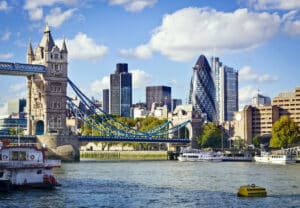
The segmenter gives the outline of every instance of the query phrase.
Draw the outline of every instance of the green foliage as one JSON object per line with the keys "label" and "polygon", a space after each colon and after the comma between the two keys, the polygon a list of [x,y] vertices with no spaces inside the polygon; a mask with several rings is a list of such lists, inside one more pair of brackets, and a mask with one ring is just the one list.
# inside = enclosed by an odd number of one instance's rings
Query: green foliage
{"label": "green foliage", "polygon": [[291,119],[287,116],[283,116],[273,124],[272,129],[272,137],[270,142],[270,146],[273,147],[277,148],[280,147],[286,148],[290,145],[298,142],[299,139],[298,139],[300,132],[298,127],[296,123]]}
{"label": "green foliage", "polygon": [[265,143],[269,144],[271,138],[269,137],[271,136],[263,136],[255,135],[252,140],[253,140],[253,143],[255,147],[260,147],[260,144],[267,144]]}
{"label": "green foliage", "polygon": [[206,123],[202,128],[202,133],[197,139],[198,144],[203,148],[209,147],[213,148],[217,148],[221,147],[222,134],[220,129],[219,129],[215,123]]}

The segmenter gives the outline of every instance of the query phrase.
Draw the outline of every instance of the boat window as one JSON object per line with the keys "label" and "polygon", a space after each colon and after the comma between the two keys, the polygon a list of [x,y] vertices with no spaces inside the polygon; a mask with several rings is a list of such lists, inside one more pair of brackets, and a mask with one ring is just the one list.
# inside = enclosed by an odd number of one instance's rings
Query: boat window
{"label": "boat window", "polygon": [[3,176],[3,172],[0,172],[0,178],[4,177]]}
{"label": "boat window", "polygon": [[42,170],[39,170],[38,169],[37,174],[41,174],[42,172]]}
{"label": "boat window", "polygon": [[0,152],[0,160],[2,160],[2,154]]}
{"label": "boat window", "polygon": [[12,151],[12,160],[15,161],[22,161],[26,160],[26,152],[24,151]]}

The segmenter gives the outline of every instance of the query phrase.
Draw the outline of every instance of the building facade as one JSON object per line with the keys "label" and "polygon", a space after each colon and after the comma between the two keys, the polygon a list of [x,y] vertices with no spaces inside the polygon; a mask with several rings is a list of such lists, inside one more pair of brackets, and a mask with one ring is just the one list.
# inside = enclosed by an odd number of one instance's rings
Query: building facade
{"label": "building facade", "polygon": [[109,113],[109,89],[103,89],[102,96],[103,111],[106,113]]}
{"label": "building facade", "polygon": [[258,106],[271,105],[271,98],[258,93],[257,92],[257,96],[256,94],[252,99],[252,105],[254,106]]}
{"label": "building facade", "polygon": [[216,93],[215,94],[215,98],[217,114],[217,120],[220,122],[229,121],[234,119],[234,114],[238,109],[238,72],[232,68],[222,64],[218,57],[211,57],[212,74],[215,86]]}
{"label": "building facade", "polygon": [[195,110],[206,114],[208,122],[209,121],[216,121],[217,119],[217,114],[215,102],[215,87],[214,82],[212,76],[212,72],[207,60],[205,56],[201,55],[198,59],[193,69],[193,74],[191,79],[189,97],[188,103],[192,105]]}
{"label": "building facade", "polygon": [[171,110],[171,99],[172,101],[171,92],[171,87],[165,86],[147,86],[146,89],[146,100],[147,110],[150,111],[152,107],[153,103],[157,103],[162,106],[165,105],[167,106],[167,109],[169,113]]}
{"label": "building facade", "polygon": [[235,113],[234,136],[239,137],[244,140],[248,144],[253,144],[253,136],[264,136],[271,137],[272,127],[273,123],[277,121],[280,117],[280,108],[277,106],[268,105],[270,106],[245,106],[243,110]]}
{"label": "building facade", "polygon": [[8,115],[11,116],[17,115],[14,117],[21,118],[25,118],[26,110],[26,99],[17,99],[13,100],[9,100],[8,103],[8,109],[7,107]]}
{"label": "building facade", "polygon": [[110,97],[109,95],[110,111],[109,109],[110,114],[114,114],[119,115],[125,117],[130,117],[130,108],[132,104],[132,74],[128,72],[128,64],[124,63],[119,63],[116,65],[116,69],[115,73],[110,75]]}
{"label": "building facade", "polygon": [[280,116],[285,115],[289,116],[291,118],[297,123],[298,127],[300,127],[300,87],[296,87],[294,91],[292,92],[281,92],[278,96],[273,98],[272,105],[278,106],[280,109]]}
{"label": "building facade", "polygon": [[181,105],[182,105],[182,100],[180,99],[172,99],[172,111],[174,111],[176,107],[176,106]]}

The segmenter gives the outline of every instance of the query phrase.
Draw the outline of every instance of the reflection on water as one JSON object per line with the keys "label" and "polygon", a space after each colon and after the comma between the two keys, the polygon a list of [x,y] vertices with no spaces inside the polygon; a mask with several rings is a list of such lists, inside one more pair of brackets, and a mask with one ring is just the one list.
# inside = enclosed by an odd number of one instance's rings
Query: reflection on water
{"label": "reflection on water", "polygon": [[[39,190],[17,191],[10,193],[1,193],[0,198],[0,207],[117,207],[212,207],[275,207],[298,207],[300,204],[300,164],[288,165],[284,166],[278,165],[266,165],[251,163],[213,163],[201,162],[195,163],[171,161],[152,161],[109,162],[91,162],[69,163],[63,164],[62,168],[56,170],[56,174],[59,178],[63,186],[56,189],[47,191]],[[266,188],[268,192],[268,197],[264,198],[240,198],[235,195],[240,185],[250,184],[255,183]]]}

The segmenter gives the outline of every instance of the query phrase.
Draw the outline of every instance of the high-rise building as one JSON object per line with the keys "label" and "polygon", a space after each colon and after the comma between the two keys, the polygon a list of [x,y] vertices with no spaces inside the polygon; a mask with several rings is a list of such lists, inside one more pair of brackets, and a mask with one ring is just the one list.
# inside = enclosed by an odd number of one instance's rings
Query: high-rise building
{"label": "high-rise building", "polygon": [[217,116],[215,102],[215,87],[214,82],[212,76],[212,72],[207,60],[205,56],[201,55],[198,59],[193,69],[193,74],[191,79],[189,97],[189,104],[192,104],[193,108],[196,110],[206,114],[208,122],[209,121],[216,121]]}
{"label": "high-rise building", "polygon": [[172,101],[171,94],[171,87],[165,86],[147,86],[146,89],[146,100],[147,110],[149,110],[150,112],[153,103],[157,103],[161,105],[161,106],[166,105],[169,113],[171,110],[171,99]]}
{"label": "high-rise building", "polygon": [[215,98],[217,113],[217,120],[221,122],[232,120],[234,116],[234,112],[238,110],[238,72],[232,68],[222,64],[218,57],[212,57],[211,59],[212,73],[216,91]]}
{"label": "high-rise building", "polygon": [[115,73],[110,75],[110,107],[110,113],[113,114],[120,115],[124,117],[129,117],[130,115],[130,108],[132,104],[132,74],[128,72],[128,64],[124,63],[119,63],[116,65],[116,69]]}
{"label": "high-rise building", "polygon": [[260,94],[258,92],[257,95],[255,95],[252,99],[252,105],[255,106],[260,106],[271,105],[271,98]]}
{"label": "high-rise building", "polygon": [[182,100],[180,99],[172,99],[172,111],[174,111],[176,107],[176,106],[181,105],[182,105]]}
{"label": "high-rise building", "polygon": [[103,109],[104,112],[109,113],[109,89],[103,89],[102,97],[103,97],[102,101]]}
{"label": "high-rise building", "polygon": [[26,109],[25,110],[26,104],[26,99],[17,99],[13,100],[9,100],[8,103],[8,113],[9,115],[14,114],[16,114],[25,113]]}

